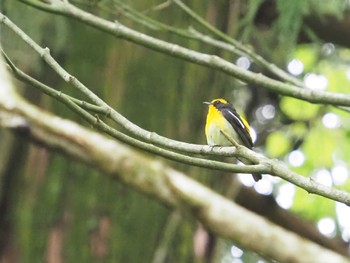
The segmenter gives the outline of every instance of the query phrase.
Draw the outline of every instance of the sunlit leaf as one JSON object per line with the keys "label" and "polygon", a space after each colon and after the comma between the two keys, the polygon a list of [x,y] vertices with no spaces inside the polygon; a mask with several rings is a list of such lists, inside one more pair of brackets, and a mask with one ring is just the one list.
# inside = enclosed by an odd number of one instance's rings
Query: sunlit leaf
{"label": "sunlit leaf", "polygon": [[317,113],[320,107],[320,106],[303,101],[288,97],[283,97],[280,103],[281,110],[290,118],[294,120],[308,120],[316,116]]}
{"label": "sunlit leaf", "polygon": [[275,131],[268,136],[266,142],[266,150],[269,156],[273,158],[275,158],[283,156],[291,149],[291,143],[284,132],[280,131]]}
{"label": "sunlit leaf", "polygon": [[292,210],[297,213],[301,214],[306,217],[312,220],[312,221],[316,221],[322,218],[331,216],[335,216],[335,211],[334,202],[328,199],[318,196],[307,193],[306,191],[299,188],[297,188],[295,197],[294,198],[294,203],[292,207]]}
{"label": "sunlit leaf", "polygon": [[308,45],[299,45],[294,55],[295,55],[295,58],[299,59],[304,65],[304,69],[306,72],[311,71],[312,71],[318,59],[318,54],[312,46]]}
{"label": "sunlit leaf", "polygon": [[290,125],[289,126],[289,131],[293,137],[304,137],[307,132],[308,132],[308,128],[306,126],[304,122],[295,122]]}
{"label": "sunlit leaf", "polygon": [[350,131],[344,131],[344,138],[342,140],[343,142],[340,149],[341,151],[341,158],[348,163],[350,163],[350,143],[343,143],[346,142],[350,142]]}
{"label": "sunlit leaf", "polygon": [[317,128],[311,129],[304,142],[302,147],[303,151],[307,157],[306,161],[315,167],[331,167],[333,164],[333,155],[335,151],[338,147],[337,148],[337,143],[339,139],[337,136],[334,136],[334,132],[329,132],[329,130],[321,128]]}
{"label": "sunlit leaf", "polygon": [[340,68],[336,69],[335,69],[332,65],[328,64],[323,66],[320,69],[325,76],[327,77],[328,81],[328,90],[334,92],[343,92],[348,93],[350,89],[350,81],[348,76],[346,75],[350,73],[347,73],[348,69],[344,66],[340,66]]}

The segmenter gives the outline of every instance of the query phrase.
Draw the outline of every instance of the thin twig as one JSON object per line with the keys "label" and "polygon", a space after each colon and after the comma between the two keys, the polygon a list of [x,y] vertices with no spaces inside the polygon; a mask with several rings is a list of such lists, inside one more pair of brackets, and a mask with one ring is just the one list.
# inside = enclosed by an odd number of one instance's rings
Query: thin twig
{"label": "thin twig", "polygon": [[220,130],[220,132],[233,146],[238,147],[239,147],[239,144],[230,136],[224,131],[222,130]]}
{"label": "thin twig", "polygon": [[78,100],[69,96],[46,85],[26,74],[15,66],[5,53],[3,51],[3,54],[12,71],[17,78],[39,89],[48,95],[56,99],[64,104],[73,111],[77,113],[92,125],[97,128],[115,138],[125,143],[135,147],[172,160],[196,166],[213,169],[233,172],[250,173],[251,168],[254,170],[263,168],[263,170],[267,171],[265,166],[259,165],[255,165],[255,167],[243,167],[238,165],[234,165],[227,163],[188,156],[183,154],[177,153],[157,147],[151,144],[139,141],[116,130],[105,123],[97,117],[89,113],[83,109],[91,110],[96,113],[101,113],[105,115],[106,113],[103,108]]}
{"label": "thin twig", "polygon": [[281,69],[275,65],[267,61],[262,57],[243,45],[241,43],[214,27],[205,20],[191,9],[187,6],[180,0],[171,0],[185,12],[216,36],[220,38],[229,43],[244,53],[249,57],[253,59],[256,63],[262,66],[280,78],[280,79],[285,80],[297,86],[305,88],[304,83],[300,80],[289,74]]}
{"label": "thin twig", "polygon": [[[165,24],[151,18],[137,11],[121,1],[116,1],[115,3],[117,8],[123,12],[122,14],[137,23],[144,25],[153,30],[160,30],[170,32],[186,38],[195,39],[202,42],[225,50],[240,56],[246,56],[282,80],[284,80],[298,86],[305,88],[304,83],[300,80],[289,74],[274,64],[267,61],[262,57],[257,54],[237,41],[236,41],[220,31],[213,27],[198,15],[194,15],[195,13],[181,2],[179,1],[174,1],[190,15],[196,19],[199,23],[217,36],[221,38],[225,35],[227,37],[224,37],[225,42],[215,39],[198,31],[191,27],[187,30],[179,29]],[[111,8],[104,8],[105,11],[111,12]]]}
{"label": "thin twig", "polygon": [[37,88],[42,92],[54,98],[64,97],[70,100],[76,104],[80,107],[94,113],[101,114],[106,114],[106,111],[102,108],[93,104],[77,99],[66,94],[60,91],[57,91],[39,81],[28,75],[15,66],[14,64],[3,50],[0,48],[2,54],[5,60],[8,64],[16,78],[29,84]]}
{"label": "thin twig", "polygon": [[[124,16],[139,24],[146,26],[150,29],[169,32],[185,38],[194,39],[202,42],[222,49],[230,52],[236,55],[241,56],[248,56],[248,55],[229,43],[213,39],[212,37],[203,34],[196,30],[192,27],[190,27],[186,30],[177,28],[160,22],[149,17],[139,12],[122,2],[116,0],[116,8],[121,11]],[[111,12],[111,8],[103,8],[103,10],[107,12]]]}

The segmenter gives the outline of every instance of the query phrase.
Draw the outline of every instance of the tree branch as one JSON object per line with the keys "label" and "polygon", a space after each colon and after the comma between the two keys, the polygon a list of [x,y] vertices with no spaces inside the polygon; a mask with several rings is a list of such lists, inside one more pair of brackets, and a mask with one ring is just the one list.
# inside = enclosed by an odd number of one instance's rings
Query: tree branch
{"label": "tree branch", "polygon": [[[143,129],[131,122],[112,108],[96,95],[77,79],[69,74],[66,70],[57,63],[51,55],[48,48],[43,49],[6,17],[0,13],[0,21],[10,28],[36,51],[39,53],[46,62],[58,75],[91,99],[100,109],[108,117],[123,127],[132,134],[145,140],[146,142],[138,140],[120,132],[109,126],[97,117],[92,115],[73,101],[66,95],[53,89],[51,91],[55,98],[66,104],[68,107],[79,114],[92,125],[119,140],[135,147],[169,159],[188,164],[213,169],[233,172],[248,173],[262,173],[269,174],[280,177],[302,188],[310,193],[316,194],[350,205],[350,194],[345,192],[322,185],[309,178],[300,175],[291,171],[282,163],[276,160],[271,160],[256,153],[243,146],[233,148],[231,147],[213,147],[186,143],[169,139]],[[239,158],[241,157],[254,163],[254,165],[237,165],[188,156],[182,153],[193,153],[202,154],[207,153],[225,156],[231,154]],[[157,145],[161,145],[168,149],[177,150],[181,150],[181,154],[173,151],[164,149],[153,145],[155,141]],[[34,81],[32,81],[33,86],[38,84]],[[15,69],[15,74],[21,71]],[[11,68],[14,69],[13,62]]]}
{"label": "tree branch", "polygon": [[[181,201],[181,205],[188,207],[210,231],[215,233],[224,238],[230,238],[231,235],[237,235],[243,238],[236,241],[245,248],[249,248],[266,257],[271,258],[279,262],[334,262],[331,260],[338,260],[341,262],[348,259],[334,258],[327,253],[323,253],[318,248],[319,246],[304,239],[301,239],[296,235],[253,214],[248,215],[245,209],[217,194],[212,192],[197,182],[188,182],[186,177],[176,176],[169,178],[171,187],[173,187],[175,193],[179,195],[178,197]],[[238,217],[240,220],[233,220]],[[300,256],[300,251],[304,252]],[[314,251],[317,253],[308,253]]]}
{"label": "tree branch", "polygon": [[[40,143],[46,147],[59,150],[67,155],[89,164],[98,169],[145,194],[149,195],[166,205],[173,208],[187,208],[191,210],[194,216],[204,224],[211,232],[239,243],[246,248],[254,251],[266,257],[281,262],[309,262],[349,262],[348,259],[285,230],[237,205],[196,182],[158,160],[153,159],[136,152],[118,143],[69,121],[50,114],[28,103],[18,96],[9,84],[9,78],[0,62],[0,124],[8,123],[6,126]],[[302,259],[298,254],[303,251]],[[231,220],[239,216],[240,220]],[[21,121],[12,122],[8,119]]]}
{"label": "tree branch", "polygon": [[[291,83],[294,85],[305,88],[305,86],[302,81],[287,73],[273,64],[268,62],[262,57],[255,53],[254,52],[226,34],[222,32],[210,24],[182,2],[181,0],[170,0],[178,6],[186,13],[216,36],[221,39],[230,44],[237,49],[245,54],[254,61],[261,66],[265,68],[275,75],[281,79]],[[215,43],[211,38],[209,43]],[[197,36],[201,36],[198,33]]]}
{"label": "tree branch", "polygon": [[[91,114],[84,109],[90,110],[104,114],[106,114],[102,108],[76,99],[69,96],[46,85],[24,73],[24,72],[17,68],[4,52],[5,59],[9,64],[14,76],[30,85],[37,88],[48,95],[56,99],[81,116],[94,127],[127,144],[142,150],[164,157],[168,159],[187,164],[207,168],[231,172],[250,173],[254,173],[257,171],[255,170],[268,172],[267,167],[263,165],[250,165],[244,166],[198,158],[174,152],[157,147],[151,144],[140,141],[120,132],[108,125],[97,117]],[[201,145],[195,145],[199,147],[206,147]]]}
{"label": "tree branch", "polygon": [[330,92],[307,89],[275,80],[258,73],[254,73],[243,69],[219,57],[198,52],[154,38],[129,28],[116,21],[112,22],[93,15],[78,8],[67,2],[51,0],[49,4],[45,4],[30,0],[18,0],[32,6],[50,12],[67,16],[103,31],[112,35],[163,53],[210,68],[215,69],[237,78],[245,82],[257,85],[279,94],[296,98],[313,103],[321,103],[339,106],[350,106],[350,95]]}

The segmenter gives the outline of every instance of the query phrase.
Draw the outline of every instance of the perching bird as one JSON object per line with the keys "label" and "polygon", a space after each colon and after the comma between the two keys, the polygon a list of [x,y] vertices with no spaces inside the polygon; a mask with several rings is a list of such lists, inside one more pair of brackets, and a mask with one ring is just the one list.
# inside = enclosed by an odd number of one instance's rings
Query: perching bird
{"label": "perching bird", "polygon": [[[205,128],[205,132],[208,144],[213,146],[217,145],[222,146],[233,146],[232,142],[225,137],[227,136],[236,142],[245,146],[250,149],[254,148],[253,147],[253,143],[248,122],[244,118],[239,115],[233,105],[226,100],[221,98],[215,99],[210,102],[203,102],[209,106]],[[258,181],[262,178],[261,174],[253,174],[254,181]]]}

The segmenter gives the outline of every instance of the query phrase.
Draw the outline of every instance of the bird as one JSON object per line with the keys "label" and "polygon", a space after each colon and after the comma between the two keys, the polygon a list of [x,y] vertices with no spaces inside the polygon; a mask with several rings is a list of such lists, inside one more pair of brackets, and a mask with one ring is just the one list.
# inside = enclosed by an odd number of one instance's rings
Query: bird
{"label": "bird", "polygon": [[[243,145],[250,149],[252,149],[254,145],[253,144],[250,127],[247,121],[242,117],[238,114],[235,108],[230,102],[225,99],[221,98],[217,98],[209,102],[203,102],[208,105],[208,111],[206,119],[205,129],[205,133],[208,145],[215,146],[230,146],[234,145],[233,142]],[[253,178],[256,182],[262,179],[262,174],[252,174]]]}

